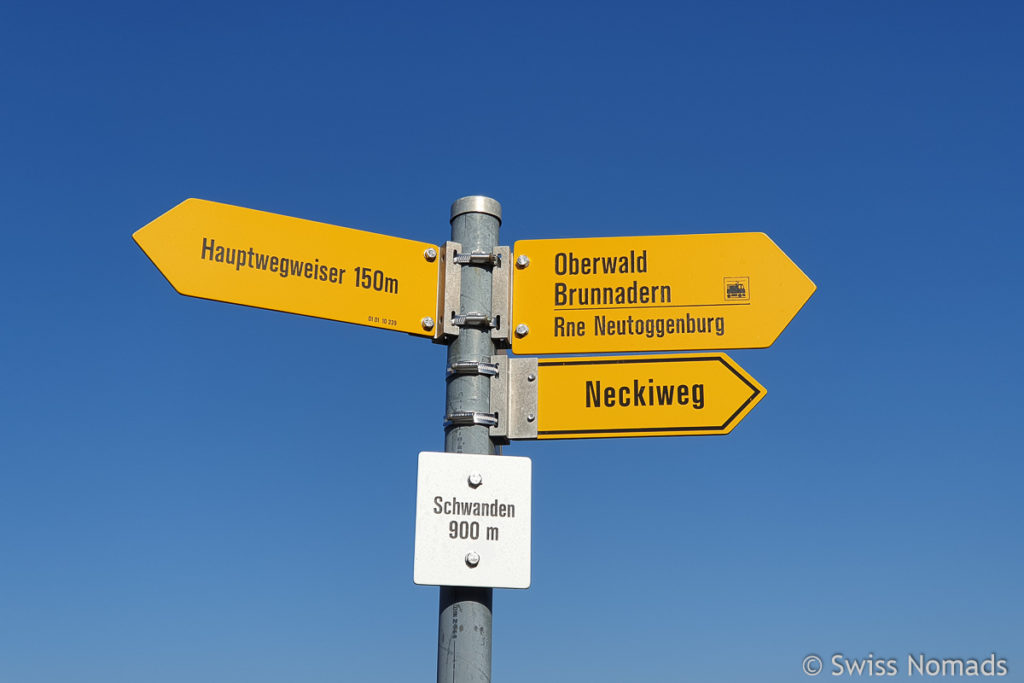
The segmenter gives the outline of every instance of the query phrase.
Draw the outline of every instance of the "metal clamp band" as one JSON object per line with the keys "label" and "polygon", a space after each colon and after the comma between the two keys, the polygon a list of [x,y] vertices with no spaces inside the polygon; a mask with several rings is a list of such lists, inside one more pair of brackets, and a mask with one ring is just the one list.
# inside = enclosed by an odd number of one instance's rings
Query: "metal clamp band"
{"label": "metal clamp band", "polygon": [[468,313],[464,314],[456,314],[452,316],[452,324],[458,327],[468,327],[466,326],[491,328],[496,327],[497,323],[489,315],[478,313]]}
{"label": "metal clamp band", "polygon": [[456,411],[445,416],[444,428],[448,428],[458,426],[470,426],[477,425],[491,427],[497,426],[498,422],[498,418],[497,413],[488,413],[473,411]]}
{"label": "metal clamp band", "polygon": [[463,253],[458,253],[454,258],[454,263],[462,265],[470,264],[481,265],[500,265],[500,253],[488,253],[475,251],[469,254]]}
{"label": "metal clamp band", "polygon": [[449,378],[458,375],[472,375],[497,376],[499,367],[497,363],[489,363],[481,361],[456,361],[447,368],[446,376]]}

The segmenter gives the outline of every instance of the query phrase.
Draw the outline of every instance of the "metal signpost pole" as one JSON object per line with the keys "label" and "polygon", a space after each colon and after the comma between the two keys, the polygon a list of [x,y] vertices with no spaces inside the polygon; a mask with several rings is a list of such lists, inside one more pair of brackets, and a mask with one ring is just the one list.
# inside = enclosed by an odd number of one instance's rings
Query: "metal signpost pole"
{"label": "metal signpost pole", "polygon": [[[492,628],[492,588],[440,586],[437,679],[438,683],[489,683],[491,678]],[[457,453],[496,454],[496,449],[484,418],[490,411],[490,376],[480,373],[450,373],[446,393],[446,415],[445,452]],[[496,350],[490,333],[492,264],[480,259],[471,259],[466,263],[445,265],[461,268],[461,296],[459,313],[468,317],[448,347],[448,368],[458,363],[486,363]],[[451,240],[462,244],[462,255],[489,255],[495,252],[501,220],[501,206],[496,200],[482,196],[470,196],[457,200],[451,207]]]}

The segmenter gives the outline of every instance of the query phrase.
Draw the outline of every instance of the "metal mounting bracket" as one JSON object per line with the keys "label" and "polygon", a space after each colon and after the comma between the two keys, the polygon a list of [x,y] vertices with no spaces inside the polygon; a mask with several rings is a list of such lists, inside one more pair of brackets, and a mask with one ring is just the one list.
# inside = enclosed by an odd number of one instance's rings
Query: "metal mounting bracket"
{"label": "metal mounting bracket", "polygon": [[511,440],[520,439],[536,439],[538,432],[537,424],[538,392],[538,358],[512,357],[504,355],[490,356],[490,362],[498,365],[498,374],[490,380],[490,408],[497,417],[497,424],[490,428],[490,437],[498,443],[507,443]]}
{"label": "metal mounting bracket", "polygon": [[511,260],[511,248],[507,246],[496,246],[494,254],[498,259],[492,270],[491,316],[494,323],[491,330],[491,336],[497,348],[509,348],[511,344],[510,331],[509,327],[511,323],[511,297],[513,264]]}
{"label": "metal mounting bracket", "polygon": [[[498,348],[509,348],[511,344],[509,326],[511,322],[511,298],[512,276],[511,248],[507,246],[496,246],[493,253],[474,252],[469,254],[462,253],[462,243],[447,241],[442,248],[440,267],[440,279],[442,290],[439,296],[434,339],[434,343],[446,343],[458,335],[461,326],[490,327],[492,340]],[[491,312],[489,316],[475,312],[460,313],[461,299],[462,269],[464,265],[490,265],[492,270]]]}
{"label": "metal mounting bracket", "polygon": [[440,282],[443,289],[439,297],[434,339],[434,343],[447,343],[449,339],[459,336],[459,327],[454,324],[454,316],[459,312],[461,297],[461,266],[456,263],[455,258],[462,248],[461,243],[448,241],[442,247],[440,267]]}

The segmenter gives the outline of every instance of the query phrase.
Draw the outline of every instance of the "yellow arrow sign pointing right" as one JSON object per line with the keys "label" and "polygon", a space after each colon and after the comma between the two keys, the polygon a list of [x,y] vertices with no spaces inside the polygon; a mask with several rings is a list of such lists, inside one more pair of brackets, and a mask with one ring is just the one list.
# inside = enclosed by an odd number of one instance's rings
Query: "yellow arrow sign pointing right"
{"label": "yellow arrow sign pointing right", "polygon": [[513,352],[521,355],[596,352],[644,352],[769,347],[816,289],[814,284],[764,233],[726,233],[718,234],[528,240],[515,242],[516,267],[513,280]]}
{"label": "yellow arrow sign pointing right", "polygon": [[544,359],[538,361],[538,394],[537,423],[539,439],[695,435],[728,434],[764,396],[766,389],[723,353],[689,355],[624,356]]}

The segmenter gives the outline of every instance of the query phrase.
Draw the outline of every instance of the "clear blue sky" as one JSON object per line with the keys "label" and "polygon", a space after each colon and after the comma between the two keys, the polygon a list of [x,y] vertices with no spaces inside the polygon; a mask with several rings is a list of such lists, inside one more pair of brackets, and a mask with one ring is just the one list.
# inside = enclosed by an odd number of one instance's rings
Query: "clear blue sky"
{"label": "clear blue sky", "polygon": [[228,683],[434,680],[437,589],[412,584],[416,454],[443,446],[444,349],[407,335],[178,296],[132,241],[132,232],[189,196],[430,242],[448,239],[448,205],[465,194],[488,194],[504,204],[503,244],[533,238],[764,231],[819,285],[816,293],[771,349],[729,352],[769,393],[730,436],[517,443],[505,452],[534,459],[533,587],[495,592],[493,677],[499,681],[792,683],[808,653],[901,658],[912,655],[1007,658],[1012,681],[1024,681],[1024,562],[1020,428],[1021,346],[1024,12],[1017,3],[223,3],[14,3],[0,9],[0,219],[4,250],[0,379],[0,678],[3,683]]}

